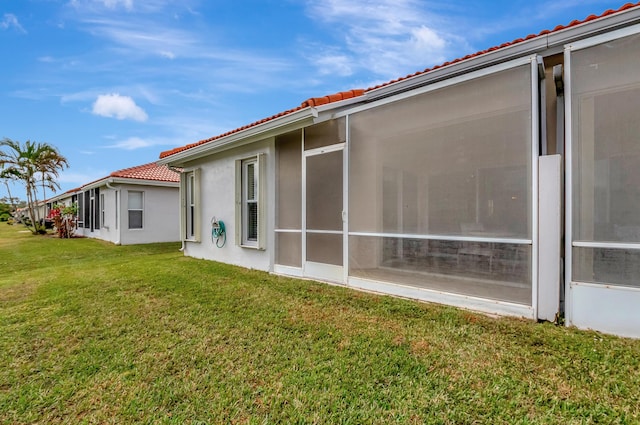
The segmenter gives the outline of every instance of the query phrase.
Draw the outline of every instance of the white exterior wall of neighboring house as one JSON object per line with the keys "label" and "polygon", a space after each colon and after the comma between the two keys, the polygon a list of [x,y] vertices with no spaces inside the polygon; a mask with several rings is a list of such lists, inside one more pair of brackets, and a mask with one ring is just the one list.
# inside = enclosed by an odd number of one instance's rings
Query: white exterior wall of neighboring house
{"label": "white exterior wall of neighboring house", "polygon": [[[97,214],[100,218],[99,223],[92,231],[90,226],[77,228],[77,235],[104,240],[119,245],[125,245],[164,242],[175,242],[180,240],[179,229],[179,190],[178,183],[156,182],[149,184],[133,184],[110,182],[109,185],[105,184],[91,187],[99,189],[99,194],[96,198]],[[142,193],[143,204],[142,213],[142,228],[136,228],[130,229],[128,202],[130,191]],[[83,195],[89,188],[78,193]],[[81,218],[85,212],[80,211]]]}
{"label": "white exterior wall of neighboring house", "polygon": [[[171,187],[123,184],[118,186],[119,196],[119,210],[118,219],[119,243],[123,245],[164,242],[173,242],[179,240],[179,188],[175,185]],[[142,228],[130,229],[128,204],[129,192],[142,192],[143,203],[142,220]],[[110,218],[115,224],[115,192],[113,193],[108,202],[112,213]]]}
{"label": "white exterior wall of neighboring house", "polygon": [[[275,167],[273,137],[269,139],[207,157],[189,164],[185,168],[186,172],[197,168],[201,169],[200,242],[185,242],[185,254],[193,257],[218,261],[266,271],[272,270],[273,238],[274,171]],[[266,190],[266,236],[265,249],[242,247],[236,240],[236,225],[235,221],[236,211],[236,161],[256,156],[260,154],[266,154],[266,174],[267,178],[263,186]],[[213,217],[224,222],[226,227],[226,243],[222,248],[218,248],[212,240],[211,232],[212,228],[211,223]]]}
{"label": "white exterior wall of neighboring house", "polygon": [[[115,219],[116,215],[115,206],[115,198],[117,189],[110,189],[105,185],[99,187],[100,191],[99,199],[104,200],[104,204],[99,204],[100,214],[100,227],[93,233],[97,233],[97,237],[103,240],[117,244],[120,244],[120,230],[119,226],[116,226]],[[103,210],[105,214],[101,214]]]}

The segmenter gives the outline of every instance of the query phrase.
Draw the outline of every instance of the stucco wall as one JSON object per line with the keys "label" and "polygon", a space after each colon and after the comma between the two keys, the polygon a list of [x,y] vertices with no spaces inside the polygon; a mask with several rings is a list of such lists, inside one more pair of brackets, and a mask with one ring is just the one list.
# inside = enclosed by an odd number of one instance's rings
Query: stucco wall
{"label": "stucco wall", "polygon": [[[274,142],[272,138],[266,140],[211,156],[187,165],[185,172],[197,168],[201,168],[201,193],[200,197],[201,229],[200,242],[185,242],[185,254],[189,256],[217,261],[267,271],[271,270],[273,250],[274,184]],[[266,174],[267,178],[263,186],[266,191],[266,233],[266,241],[264,250],[242,247],[236,242],[235,203],[236,178],[235,161],[255,156],[260,153],[266,154]],[[227,236],[226,244],[221,248],[216,247],[211,237],[211,221],[214,216],[225,223]]]}
{"label": "stucco wall", "polygon": [[[136,185],[120,185],[120,192],[120,244],[124,245],[161,242],[171,242],[179,240],[179,187],[163,187]],[[129,229],[128,196],[128,191],[136,191],[143,192],[143,229]]]}
{"label": "stucco wall", "polygon": [[[179,187],[164,187],[145,185],[119,184],[112,184],[113,189],[109,189],[106,185],[100,187],[100,195],[104,195],[104,216],[104,220],[101,220],[100,227],[91,232],[89,228],[81,228],[76,233],[87,237],[96,238],[121,245],[179,241]],[[143,229],[129,229],[128,212],[128,190],[143,192]],[[117,194],[117,211],[116,213],[116,192]]]}

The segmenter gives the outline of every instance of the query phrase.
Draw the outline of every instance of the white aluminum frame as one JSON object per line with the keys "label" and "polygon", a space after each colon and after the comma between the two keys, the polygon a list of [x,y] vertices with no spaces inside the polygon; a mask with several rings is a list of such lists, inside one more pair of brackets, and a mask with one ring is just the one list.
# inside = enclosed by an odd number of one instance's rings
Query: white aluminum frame
{"label": "white aluminum frame", "polygon": [[[531,246],[531,283],[532,297],[531,306],[522,306],[518,304],[475,298],[473,307],[488,312],[496,312],[533,318],[537,318],[538,286],[538,272],[537,268],[538,256],[538,167],[540,127],[539,89],[541,56],[536,54],[503,63],[438,82],[412,91],[392,96],[336,114],[336,117],[347,116],[347,141],[349,141],[348,122],[349,115],[376,107],[465,82],[522,66],[529,65],[531,70],[531,157],[530,161],[531,173],[531,239],[513,238],[501,238],[443,235],[427,235],[356,232],[348,232],[348,214],[345,212],[345,237],[354,236],[389,237],[416,239],[479,242],[510,243]],[[346,268],[346,281],[348,285],[381,292],[380,287],[394,287],[391,291],[394,295],[405,296],[411,298],[430,300],[464,307],[466,302],[460,301],[474,298],[461,295],[451,294],[398,284],[391,284],[348,276],[348,242],[343,247],[347,261],[343,264]],[[346,178],[348,179],[349,165],[347,161]],[[483,304],[487,308],[479,308]],[[431,294],[426,299],[425,294]],[[439,294],[434,299],[433,294]]]}
{"label": "white aluminum frame", "polygon": [[[345,227],[345,218],[346,198],[345,189],[346,171],[348,168],[346,161],[347,143],[345,142],[325,146],[308,150],[305,150],[305,133],[303,129],[302,152],[302,209],[302,226],[301,230],[302,236],[301,241],[302,245],[301,272],[302,276],[331,282],[335,283],[346,284],[347,281],[345,277],[348,270],[344,262],[345,251],[344,241],[346,232]],[[321,230],[307,229],[307,210],[306,206],[307,202],[306,180],[307,170],[307,166],[306,162],[308,157],[321,155],[338,151],[342,151],[343,171],[343,206],[342,210],[343,224],[343,230]],[[319,263],[307,260],[307,251],[306,247],[308,234],[326,234],[343,235],[343,262],[342,266]],[[348,119],[345,119],[345,125],[348,126]]]}
{"label": "white aluminum frame", "polygon": [[[607,248],[640,249],[637,244],[612,243],[605,243],[589,241],[573,241],[573,164],[572,157],[573,153],[572,122],[572,92],[571,69],[571,53],[577,51],[622,38],[640,33],[640,23],[631,26],[567,44],[564,49],[564,59],[565,115],[565,239],[565,314],[567,325],[571,325],[573,320],[573,300],[571,295],[572,277],[572,247]],[[609,285],[613,287],[619,286]]]}

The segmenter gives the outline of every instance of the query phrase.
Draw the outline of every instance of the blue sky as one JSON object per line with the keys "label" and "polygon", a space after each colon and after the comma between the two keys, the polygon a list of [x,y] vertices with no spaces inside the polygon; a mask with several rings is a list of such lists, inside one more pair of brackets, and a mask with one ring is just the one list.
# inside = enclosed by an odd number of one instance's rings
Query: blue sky
{"label": "blue sky", "polygon": [[[622,6],[625,1],[572,0],[535,1],[305,0],[0,0],[0,97],[0,137],[21,141],[29,140],[54,144],[71,163],[60,179],[63,192],[105,176],[116,170],[155,161],[161,151],[211,137],[299,105],[305,99],[356,88],[367,88],[508,41]],[[13,194],[24,198],[23,189],[13,185]],[[1,185],[0,198],[7,194]]]}

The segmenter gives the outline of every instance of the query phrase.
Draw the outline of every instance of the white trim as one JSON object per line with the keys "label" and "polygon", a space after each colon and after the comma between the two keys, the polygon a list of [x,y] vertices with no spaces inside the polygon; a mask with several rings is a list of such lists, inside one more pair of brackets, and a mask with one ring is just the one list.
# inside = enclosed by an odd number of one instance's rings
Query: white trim
{"label": "white trim", "polygon": [[318,234],[331,234],[342,235],[344,232],[341,230],[317,230],[307,229],[306,231],[307,233]]}
{"label": "white trim", "polygon": [[322,281],[326,281],[334,283],[343,284],[343,266],[339,266],[331,264],[319,263],[311,261],[304,261],[304,277],[306,277]]}
{"label": "white trim", "polygon": [[[240,246],[247,248],[259,248],[259,242],[260,222],[259,218],[260,214],[259,209],[264,206],[260,205],[260,186],[262,183],[260,177],[260,170],[258,156],[254,156],[241,160],[241,242]],[[255,235],[255,239],[249,239],[250,222],[249,205],[255,205],[256,212]],[[250,183],[253,185],[253,197],[249,199],[249,167],[252,166],[253,170],[252,176],[254,180]]]}
{"label": "white trim", "polygon": [[342,281],[345,285],[348,281],[349,269],[349,214],[349,174],[350,166],[349,162],[350,158],[349,152],[350,148],[350,141],[349,116],[347,115],[344,122],[345,128],[345,147],[343,151],[343,206],[342,211],[343,231],[343,279]]}
{"label": "white trim", "polygon": [[301,223],[301,265],[304,276],[307,253],[306,245],[307,245],[306,227],[307,219],[306,221],[307,210],[306,206],[307,202],[306,184],[307,178],[307,170],[305,148],[306,129],[304,127],[301,132],[302,133],[301,150]]}
{"label": "white trim", "polygon": [[573,231],[572,227],[573,221],[573,174],[572,157],[573,153],[572,140],[572,131],[573,125],[572,121],[571,52],[570,47],[566,47],[564,53],[563,77],[564,81],[565,123],[565,147],[564,151],[565,161],[564,178],[565,176],[565,254],[564,262],[565,276],[565,288],[564,303],[565,317],[567,326],[571,325],[573,320],[572,309],[571,283],[572,275],[572,253]]}
{"label": "white trim", "polygon": [[281,275],[299,277],[303,277],[303,272],[301,267],[286,266],[277,264],[274,264],[273,273]]}
{"label": "white trim", "polygon": [[279,233],[302,233],[302,230],[300,229],[274,229],[274,232]]}
{"label": "white trim", "polygon": [[565,48],[574,51],[583,49],[608,42],[614,40],[622,38],[640,33],[640,24],[634,25],[617,30],[612,31],[599,35],[577,41],[568,44]]}
{"label": "white trim", "polygon": [[[398,101],[451,86],[500,72],[529,64],[534,56],[528,56],[520,58],[457,76],[432,83],[426,86],[424,86],[377,100],[363,105],[348,109],[348,111],[344,111],[335,115],[336,118],[348,114],[352,114]],[[375,91],[367,93],[369,97],[373,97]]]}
{"label": "white trim", "polygon": [[571,245],[575,247],[594,248],[615,249],[619,249],[640,250],[640,243],[636,243],[630,242],[627,243],[623,242],[608,242],[586,241],[573,241]]}
{"label": "white trim", "polygon": [[539,185],[538,179],[540,132],[540,121],[539,90],[544,90],[544,86],[541,87],[538,63],[538,55],[530,56],[531,64],[531,180],[531,235],[532,239],[531,260],[531,280],[532,298],[533,316],[537,319],[538,297],[538,289],[539,285],[538,278],[538,227],[539,213],[538,209],[539,199],[538,189]]}
{"label": "white trim", "polygon": [[524,245],[532,245],[533,241],[531,239],[501,238],[466,236],[440,235],[432,234],[403,234],[385,233],[363,232],[349,232],[349,236],[381,237],[411,239],[434,240],[454,241],[475,242],[506,243]]}
{"label": "white trim", "polygon": [[344,150],[346,143],[342,142],[342,143],[335,144],[321,147],[308,150],[303,152],[305,156],[314,156],[333,152],[337,151]]}
{"label": "white trim", "polygon": [[453,306],[465,309],[478,311],[486,313],[528,318],[529,319],[535,319],[534,311],[531,306],[512,303],[438,291],[430,289],[421,288],[405,285],[390,283],[354,277],[350,277],[347,284],[352,287],[383,294]]}
{"label": "white trim", "polygon": [[607,284],[571,282],[570,290],[576,304],[582,306],[574,312],[572,325],[582,329],[594,329],[599,331],[632,338],[640,338],[640,317],[637,313],[640,300],[640,288]]}

